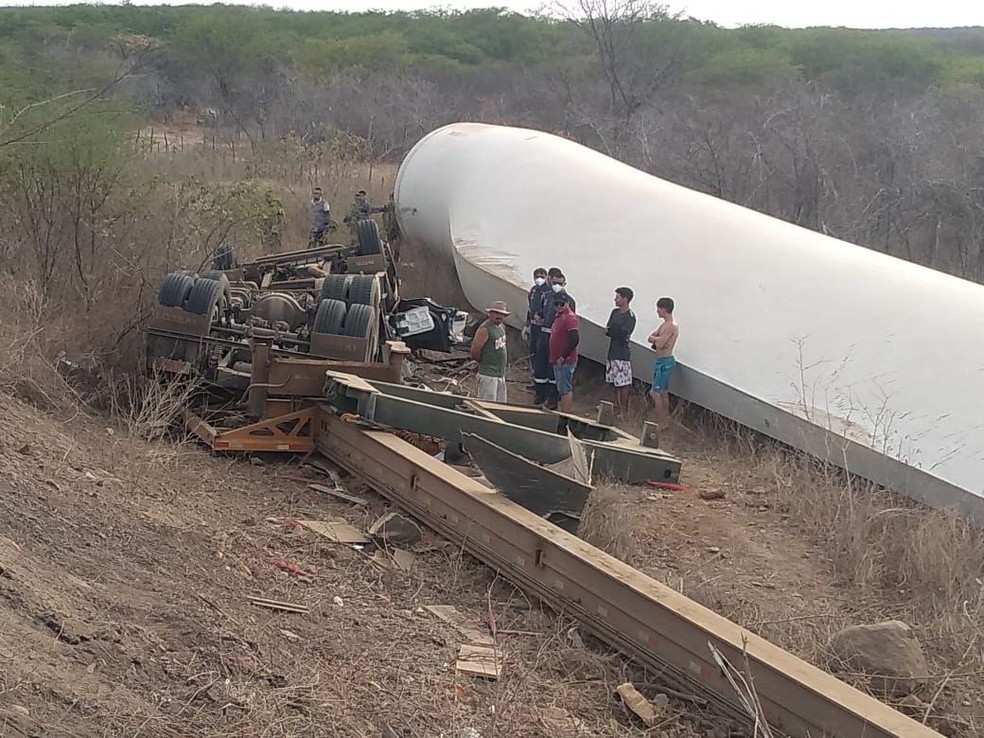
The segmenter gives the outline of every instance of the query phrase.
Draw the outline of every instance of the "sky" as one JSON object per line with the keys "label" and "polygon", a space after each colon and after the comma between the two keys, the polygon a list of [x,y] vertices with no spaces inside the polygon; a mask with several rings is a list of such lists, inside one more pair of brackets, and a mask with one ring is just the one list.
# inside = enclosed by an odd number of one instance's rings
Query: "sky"
{"label": "sky", "polygon": [[[725,27],[747,24],[766,23],[789,27],[803,27],[821,25],[861,28],[892,28],[984,26],[984,3],[980,0],[907,0],[809,0],[803,3],[792,0],[662,0],[672,12],[682,11],[690,17],[711,21]],[[263,4],[300,10],[327,10],[356,11],[368,9],[385,10],[411,10],[435,8],[452,9],[498,6],[521,12],[531,12],[541,7],[542,0],[393,0],[269,0]],[[0,0],[0,5],[40,5],[47,6],[70,4],[61,0]],[[186,4],[181,0],[133,0],[133,5]],[[197,0],[196,4],[210,4],[213,0]],[[565,0],[571,5],[577,0]],[[242,2],[234,4],[260,4]]]}

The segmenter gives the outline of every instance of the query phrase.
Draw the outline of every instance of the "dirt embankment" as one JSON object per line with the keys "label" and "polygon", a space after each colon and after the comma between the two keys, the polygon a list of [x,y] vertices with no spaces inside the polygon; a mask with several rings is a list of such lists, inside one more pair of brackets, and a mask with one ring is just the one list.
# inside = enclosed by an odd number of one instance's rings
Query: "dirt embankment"
{"label": "dirt embankment", "polygon": [[[634,675],[618,657],[588,650],[567,634],[573,624],[548,613],[454,548],[431,536],[412,548],[414,563],[408,572],[380,567],[365,552],[332,543],[290,521],[342,517],[364,527],[386,509],[384,502],[348,479],[350,490],[370,500],[366,507],[335,501],[287,477],[314,473],[291,462],[268,460],[263,466],[214,457],[198,447],[145,443],[83,416],[62,424],[1,394],[0,471],[7,483],[0,504],[0,734],[51,736],[460,736],[470,727],[482,736],[633,736],[647,733],[610,698],[616,685]],[[428,604],[455,605],[470,626],[481,631],[491,611],[501,635],[502,676],[495,682],[454,673],[461,631],[419,609]],[[679,736],[704,735],[705,729],[673,707],[660,734]],[[250,605],[250,595],[302,605],[307,613],[280,613]],[[305,581],[276,567],[278,559],[312,575]]]}

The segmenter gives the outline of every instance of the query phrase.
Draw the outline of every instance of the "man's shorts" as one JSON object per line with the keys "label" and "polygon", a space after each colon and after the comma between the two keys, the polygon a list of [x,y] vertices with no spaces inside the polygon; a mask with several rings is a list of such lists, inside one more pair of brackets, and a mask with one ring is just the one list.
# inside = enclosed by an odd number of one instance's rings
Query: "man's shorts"
{"label": "man's shorts", "polygon": [[553,366],[556,382],[556,386],[558,395],[563,396],[571,393],[573,390],[572,382],[576,367],[576,363],[572,363]]}
{"label": "man's shorts", "polygon": [[504,403],[507,402],[507,387],[505,377],[495,377],[477,374],[478,398],[481,400]]}
{"label": "man's shorts", "polygon": [[632,385],[632,369],[631,362],[627,360],[613,360],[609,359],[606,364],[606,372],[605,379],[606,383],[612,384],[616,387],[622,387]]}
{"label": "man's shorts", "polygon": [[667,391],[671,374],[675,368],[676,364],[675,357],[657,357],[655,361],[652,385],[652,391],[656,393],[662,393]]}

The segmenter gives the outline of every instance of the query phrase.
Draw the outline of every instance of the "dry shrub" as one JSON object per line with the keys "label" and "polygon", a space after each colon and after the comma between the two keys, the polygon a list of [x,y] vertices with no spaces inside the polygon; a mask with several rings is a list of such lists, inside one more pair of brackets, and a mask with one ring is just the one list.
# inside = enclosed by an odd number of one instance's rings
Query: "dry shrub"
{"label": "dry shrub", "polygon": [[55,368],[56,364],[49,348],[49,335],[47,330],[48,310],[40,291],[34,283],[21,281],[11,277],[0,279],[0,344],[4,348],[0,355],[0,390],[47,411],[73,411],[77,409],[77,398]]}
{"label": "dry shrub", "polygon": [[[107,375],[108,389],[112,413],[132,436],[151,441],[163,440],[173,436],[172,431],[179,427],[182,411],[200,389],[200,384],[192,381],[175,381],[173,377],[160,373],[154,373],[148,376],[136,377],[125,375]],[[178,437],[183,438],[188,434],[181,432]]]}
{"label": "dry shrub", "polygon": [[632,564],[634,545],[634,530],[632,508],[631,493],[625,486],[603,483],[595,486],[589,495],[578,529],[578,536],[594,546],[627,563]]}
{"label": "dry shrub", "polygon": [[928,509],[881,491],[873,485],[854,479],[833,468],[819,465],[804,458],[778,457],[776,467],[776,485],[782,507],[819,539],[830,542],[830,554],[839,574],[852,581],[862,592],[874,588],[904,589],[907,601],[932,616],[961,609],[965,601],[977,607],[983,605],[980,578],[984,565],[984,535],[956,513]]}

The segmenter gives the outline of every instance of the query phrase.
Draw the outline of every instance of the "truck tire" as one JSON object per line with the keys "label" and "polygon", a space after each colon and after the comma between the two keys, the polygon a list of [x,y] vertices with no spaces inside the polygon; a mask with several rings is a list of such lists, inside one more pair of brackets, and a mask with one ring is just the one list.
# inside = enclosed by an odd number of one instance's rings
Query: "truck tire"
{"label": "truck tire", "polygon": [[322,287],[321,298],[323,300],[329,299],[343,302],[347,301],[353,275],[337,274],[330,274],[325,279]]}
{"label": "truck tire", "polygon": [[377,311],[368,305],[360,304],[353,304],[349,306],[344,328],[344,335],[351,337],[371,339],[376,335],[378,316]]}
{"label": "truck tire", "polygon": [[312,327],[312,332],[324,334],[343,335],[343,326],[347,319],[348,309],[344,302],[333,299],[324,299],[319,305]]}
{"label": "truck tire", "polygon": [[202,274],[198,275],[202,278],[212,279],[223,283],[227,286],[229,283],[228,276],[223,271],[215,270],[211,270],[200,273]]}
{"label": "truck tire", "polygon": [[352,305],[356,304],[367,305],[372,308],[378,309],[381,299],[381,291],[379,281],[375,275],[363,274],[365,275],[353,275],[352,280],[348,292],[348,303]]}
{"label": "truck tire", "polygon": [[194,286],[195,280],[193,276],[185,272],[175,272],[167,275],[162,282],[158,294],[158,304],[169,307],[182,307],[187,299]]}
{"label": "truck tire", "polygon": [[219,282],[223,285],[223,295],[227,305],[230,301],[231,295],[230,282],[229,278],[224,272],[216,270],[211,270],[200,273],[199,277],[202,278],[212,279]]}
{"label": "truck tire", "polygon": [[224,295],[227,286],[217,280],[201,277],[195,281],[184,305],[185,311],[198,315],[212,315],[215,311]]}
{"label": "truck tire", "polygon": [[358,221],[356,225],[357,245],[357,254],[364,256],[376,255],[382,253],[382,244],[375,221],[368,219],[363,219]]}

